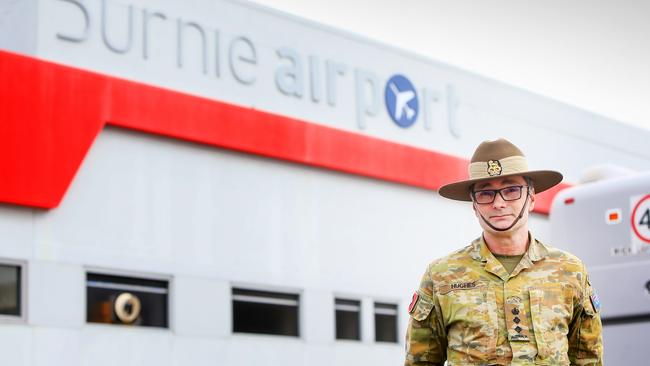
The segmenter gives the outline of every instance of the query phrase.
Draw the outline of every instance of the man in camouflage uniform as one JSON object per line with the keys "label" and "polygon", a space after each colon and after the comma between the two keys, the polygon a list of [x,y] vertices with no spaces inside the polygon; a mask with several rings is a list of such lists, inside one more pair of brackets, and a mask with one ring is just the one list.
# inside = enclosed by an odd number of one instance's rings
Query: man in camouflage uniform
{"label": "man in camouflage uniform", "polygon": [[577,257],[541,243],[528,230],[528,215],[535,205],[535,193],[551,188],[562,180],[562,175],[554,171],[529,171],[523,153],[507,140],[500,140],[483,142],[476,150],[469,167],[469,180],[443,186],[438,192],[446,198],[472,202],[474,211],[483,230],[483,235],[464,248],[430,264],[425,273],[409,307],[410,319],[406,339],[406,365],[467,365],[602,365],[602,341],[598,299],[590,284],[585,267]]}

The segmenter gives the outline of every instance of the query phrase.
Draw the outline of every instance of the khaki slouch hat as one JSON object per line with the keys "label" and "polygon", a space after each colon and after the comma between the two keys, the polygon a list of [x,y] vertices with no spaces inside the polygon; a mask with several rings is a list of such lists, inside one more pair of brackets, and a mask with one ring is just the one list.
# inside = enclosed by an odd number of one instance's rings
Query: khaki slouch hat
{"label": "khaki slouch hat", "polygon": [[468,167],[469,179],[444,185],[439,190],[440,195],[450,199],[464,201],[471,201],[470,194],[470,188],[477,183],[493,179],[514,176],[522,176],[531,178],[536,193],[544,191],[560,183],[563,178],[562,174],[556,171],[548,170],[529,170],[527,161],[522,151],[510,142],[504,139],[500,139],[492,141],[484,141],[477,147]]}

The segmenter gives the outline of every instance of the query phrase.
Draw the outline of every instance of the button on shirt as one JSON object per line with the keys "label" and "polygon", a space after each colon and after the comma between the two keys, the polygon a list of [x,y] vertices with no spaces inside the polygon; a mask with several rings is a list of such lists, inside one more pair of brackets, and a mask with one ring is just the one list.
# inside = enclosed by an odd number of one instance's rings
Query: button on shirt
{"label": "button on shirt", "polygon": [[406,365],[443,365],[446,360],[449,365],[602,365],[601,320],[591,300],[593,294],[584,265],[578,258],[568,253],[547,246],[530,236],[530,247],[510,274],[489,250],[482,237],[476,240],[467,247],[430,264],[422,279],[416,302],[411,310],[406,342]]}

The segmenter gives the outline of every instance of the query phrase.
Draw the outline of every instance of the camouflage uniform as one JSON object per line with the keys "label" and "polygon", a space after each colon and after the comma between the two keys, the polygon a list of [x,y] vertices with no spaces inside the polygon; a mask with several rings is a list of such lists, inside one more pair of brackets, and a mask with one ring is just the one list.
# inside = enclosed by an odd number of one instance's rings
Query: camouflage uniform
{"label": "camouflage uniform", "polygon": [[422,280],[410,312],[411,316],[406,338],[406,365],[443,365],[446,360],[449,366],[470,365],[602,365],[601,319],[598,313],[599,303],[588,280],[585,267],[579,259],[568,253],[549,247],[534,239],[531,234],[531,244],[520,262],[510,275],[491,253],[481,237],[469,246],[430,264]]}

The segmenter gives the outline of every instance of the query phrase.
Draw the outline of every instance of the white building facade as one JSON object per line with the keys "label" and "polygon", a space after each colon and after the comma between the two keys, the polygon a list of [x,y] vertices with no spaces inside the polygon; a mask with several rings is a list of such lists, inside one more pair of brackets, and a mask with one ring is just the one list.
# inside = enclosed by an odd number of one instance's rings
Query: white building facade
{"label": "white building facade", "polygon": [[[583,168],[608,162],[636,170],[650,170],[649,133],[384,45],[240,1],[186,0],[22,0],[0,3],[0,270],[1,290],[10,295],[0,307],[0,352],[7,365],[351,365],[355,364],[392,365],[403,363],[404,333],[408,319],[406,308],[428,262],[468,243],[481,232],[469,205],[444,200],[434,192],[441,184],[464,177],[466,161],[481,140],[507,137],[527,153],[531,167],[563,171],[569,185],[578,181]],[[135,292],[143,317],[131,324],[102,324],[126,322],[115,312],[116,295]],[[549,239],[547,216],[554,191],[543,197],[531,221],[537,237]],[[122,308],[131,313],[136,302],[126,302]]]}

